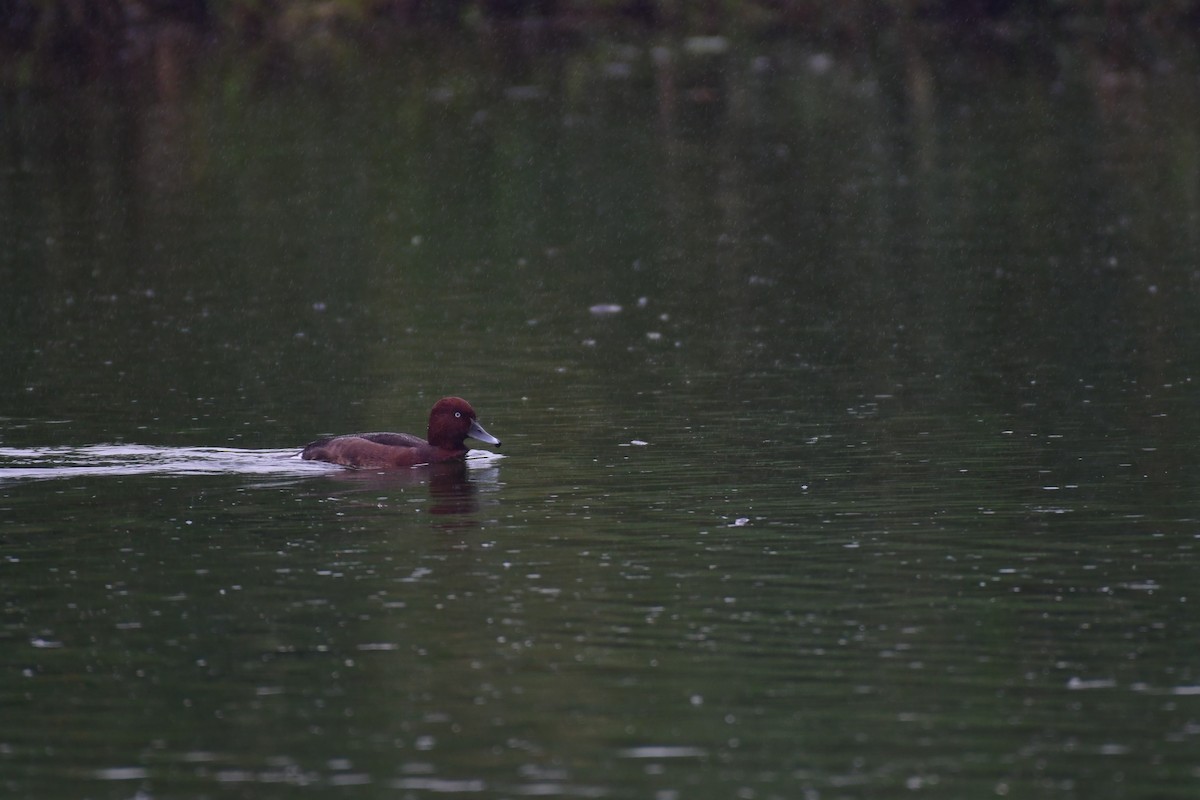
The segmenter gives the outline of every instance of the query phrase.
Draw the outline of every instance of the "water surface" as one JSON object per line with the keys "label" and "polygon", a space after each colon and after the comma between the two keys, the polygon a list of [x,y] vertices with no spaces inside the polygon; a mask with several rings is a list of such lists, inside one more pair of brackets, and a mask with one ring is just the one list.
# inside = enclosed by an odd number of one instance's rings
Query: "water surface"
{"label": "water surface", "polygon": [[[1196,70],[1183,58],[1166,71],[1114,63],[1077,43],[1047,60],[884,44],[872,54],[786,42],[733,42],[715,52],[672,41],[600,41],[545,51],[496,40],[436,43],[302,65],[253,67],[208,53],[177,82],[100,84],[3,99],[0,216],[0,503],[0,787],[12,798],[345,796],[630,797],[1193,797],[1200,712],[1195,408],[1198,363]],[[468,397],[505,457],[387,474],[339,471],[293,458],[314,437],[357,430],[423,430],[429,406],[444,393]]]}

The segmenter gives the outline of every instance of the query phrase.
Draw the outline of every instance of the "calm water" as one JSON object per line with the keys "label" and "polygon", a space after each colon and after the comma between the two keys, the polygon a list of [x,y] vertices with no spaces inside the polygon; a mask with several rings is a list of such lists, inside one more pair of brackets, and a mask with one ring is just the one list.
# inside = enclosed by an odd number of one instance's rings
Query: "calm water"
{"label": "calm water", "polygon": [[[936,797],[1184,798],[1200,793],[1200,424],[1200,106],[1194,62],[1122,66],[1076,44],[1043,59],[885,43],[869,56],[785,42],[608,41],[546,51],[499,39],[399,46],[384,54],[331,53],[290,67],[170,48],[127,80],[3,95],[0,138],[0,787],[8,798],[381,797],[843,798]],[[421,430],[434,398],[463,394],[505,447],[462,466],[377,476],[297,462],[299,446],[325,432]]]}

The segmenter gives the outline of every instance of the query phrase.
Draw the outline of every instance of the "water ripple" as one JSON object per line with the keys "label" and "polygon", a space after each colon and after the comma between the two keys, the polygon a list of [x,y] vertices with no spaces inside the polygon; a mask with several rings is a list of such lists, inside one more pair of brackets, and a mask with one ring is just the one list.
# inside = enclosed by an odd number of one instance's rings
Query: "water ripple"
{"label": "water ripple", "polygon": [[246,474],[299,476],[325,473],[338,468],[328,464],[300,460],[298,449],[249,449],[210,447],[167,447],[121,444],[104,444],[75,447],[0,448],[0,483],[27,480],[44,480],[89,476]]}
{"label": "water ripple", "polygon": [[[178,476],[201,475],[259,475],[297,477],[343,472],[345,468],[327,463],[301,460],[299,449],[255,449],[212,447],[168,447],[128,444],[102,444],[76,447],[0,448],[0,484],[8,482],[100,476],[159,475]],[[489,451],[470,450],[467,455],[467,466],[476,469],[492,466],[504,456]]]}

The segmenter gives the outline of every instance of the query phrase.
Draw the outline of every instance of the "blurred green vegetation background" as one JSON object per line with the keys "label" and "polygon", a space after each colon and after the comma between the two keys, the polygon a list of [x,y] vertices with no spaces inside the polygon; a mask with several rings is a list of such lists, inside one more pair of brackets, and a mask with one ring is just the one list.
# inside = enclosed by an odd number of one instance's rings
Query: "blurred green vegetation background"
{"label": "blurred green vegetation background", "polygon": [[986,38],[1018,43],[1085,37],[1127,44],[1135,51],[1146,51],[1146,39],[1193,37],[1200,28],[1200,0],[0,0],[0,75],[9,86],[29,83],[68,64],[80,75],[93,74],[136,55],[141,39],[160,36],[164,27],[222,44],[296,55],[404,33],[417,34],[445,29],[474,30],[513,26],[571,36],[623,28],[678,32],[686,35],[787,34],[861,42],[915,25],[935,30],[938,36]]}

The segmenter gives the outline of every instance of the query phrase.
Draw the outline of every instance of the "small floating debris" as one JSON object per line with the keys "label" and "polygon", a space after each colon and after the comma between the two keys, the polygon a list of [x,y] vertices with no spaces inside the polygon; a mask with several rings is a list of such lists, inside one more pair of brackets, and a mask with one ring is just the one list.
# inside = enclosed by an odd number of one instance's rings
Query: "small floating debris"
{"label": "small floating debris", "polygon": [[480,779],[470,779],[460,780],[431,777],[407,777],[391,781],[388,785],[392,788],[406,790],[420,790],[438,794],[480,793],[486,790],[486,783]]}
{"label": "small floating debris", "polygon": [[612,79],[627,79],[633,75],[633,67],[630,63],[622,61],[613,61],[605,64],[602,68],[603,75],[607,78]]}
{"label": "small floating debris", "polygon": [[623,307],[615,303],[601,303],[593,305],[589,308],[590,313],[596,316],[605,316],[617,314],[623,311]]}
{"label": "small floating debris", "polygon": [[750,519],[745,517],[737,517],[733,522],[728,525],[728,527],[742,527],[746,526],[750,523]]}
{"label": "small floating debris", "polygon": [[626,758],[645,759],[690,758],[703,757],[707,755],[707,751],[700,747],[660,745],[662,746],[643,746],[633,747],[620,751],[619,755]]}
{"label": "small floating debris", "polygon": [[110,767],[96,770],[93,774],[99,780],[121,781],[136,780],[141,780],[147,777],[148,771],[141,767]]}
{"label": "small floating debris", "polygon": [[510,100],[519,101],[534,101],[542,99],[546,93],[541,87],[534,85],[516,85],[506,88],[504,91],[505,96]]}
{"label": "small floating debris", "polygon": [[649,443],[646,441],[638,439],[634,439],[627,443],[622,443],[618,446],[624,447],[633,446],[647,446]]}
{"label": "small floating debris", "polygon": [[685,40],[684,45],[685,51],[692,55],[717,55],[725,53],[729,48],[729,40],[723,36],[714,35],[712,36],[693,36]]}
{"label": "small floating debris", "polygon": [[812,73],[822,75],[828,72],[834,65],[834,59],[828,53],[814,53],[807,59],[807,66]]}

